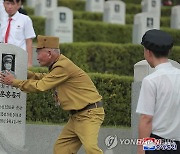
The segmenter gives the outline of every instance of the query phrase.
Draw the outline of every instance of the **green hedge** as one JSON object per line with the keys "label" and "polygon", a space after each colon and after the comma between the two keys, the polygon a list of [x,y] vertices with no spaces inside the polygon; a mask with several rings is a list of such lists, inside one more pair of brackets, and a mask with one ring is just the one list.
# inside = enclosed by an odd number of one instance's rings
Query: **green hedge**
{"label": "green hedge", "polygon": [[106,42],[121,43],[125,43],[132,42],[132,26],[130,25],[125,25],[127,26],[115,24],[109,24],[101,22],[96,22],[80,20],[74,20],[74,41],[77,42],[86,42],[90,41],[99,42]]}
{"label": "green hedge", "polygon": [[[89,74],[103,98],[105,112],[106,114],[105,119],[103,123],[103,125],[107,126],[109,125],[122,126],[130,126],[131,120],[131,86],[133,79],[132,77],[119,76],[115,75],[99,74],[91,74],[93,73]],[[29,93],[27,99],[27,121],[40,121],[45,122],[62,123],[67,122],[68,118],[68,113],[67,111],[63,111],[61,108],[56,106],[51,94],[51,90],[46,92],[40,93]]]}
{"label": "green hedge", "polygon": [[[94,13],[82,11],[74,11],[73,15],[74,17],[74,19],[86,20],[97,21],[95,22],[100,21],[98,22],[103,21],[103,14],[101,13]],[[163,27],[170,27],[170,17],[161,17],[160,22],[160,26]],[[134,18],[134,14],[126,14],[126,24],[131,25],[129,24],[133,25]]]}
{"label": "green hedge", "polygon": [[[73,43],[71,44],[64,44],[60,45],[61,51],[62,53],[68,57],[73,61],[80,67],[86,71],[89,72],[95,72],[106,73],[124,75],[133,76],[134,68],[134,64],[138,62],[143,59],[144,59],[143,54],[143,47],[140,45],[127,44],[123,44],[99,43]],[[170,56],[170,58],[180,63],[180,47],[174,47]]]}
{"label": "green hedge", "polygon": [[45,33],[45,18],[44,17],[34,16],[30,16],[31,20],[32,18],[33,25],[36,35],[44,35]]}
{"label": "green hedge", "polygon": [[27,15],[32,16],[30,15],[34,15],[34,9],[26,6],[23,8],[27,11]]}
{"label": "green hedge", "polygon": [[[74,20],[74,34],[73,38],[74,42],[92,42],[90,41],[99,42],[103,42],[122,43],[131,43],[132,41],[132,25],[128,25],[110,24],[102,22],[97,22],[82,20]],[[45,18],[41,17],[39,17],[31,16],[36,34],[37,35],[42,34],[40,35],[44,35],[45,27]],[[161,29],[166,31],[170,33],[173,36],[175,45],[180,45],[180,30],[178,30],[167,28],[162,27]]]}
{"label": "green hedge", "polygon": [[143,59],[143,50],[142,46],[129,44],[124,45],[107,43],[75,43],[71,44],[64,44],[60,45],[61,51],[62,53],[68,57],[73,61],[80,67],[86,71],[89,72],[94,72],[107,73],[125,75],[133,75],[133,67],[135,63]]}
{"label": "green hedge", "polygon": [[[67,0],[69,1],[65,0],[60,0],[59,2],[58,0],[58,5],[60,6],[64,6],[69,8],[75,11],[85,11],[85,1],[79,0]],[[126,3],[126,14],[136,14],[142,12],[141,5],[140,6],[141,2],[140,2],[141,0],[134,1],[133,3],[129,3],[130,1],[133,2],[130,0],[124,0]],[[161,9],[161,15],[164,16],[169,16],[171,13],[171,7],[165,6],[164,5]]]}

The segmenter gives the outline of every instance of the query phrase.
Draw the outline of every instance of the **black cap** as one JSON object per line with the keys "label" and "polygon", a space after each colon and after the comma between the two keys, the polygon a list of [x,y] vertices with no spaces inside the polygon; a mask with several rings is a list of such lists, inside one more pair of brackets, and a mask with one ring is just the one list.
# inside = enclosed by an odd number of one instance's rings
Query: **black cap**
{"label": "black cap", "polygon": [[5,55],[3,58],[3,62],[6,63],[7,62],[12,63],[13,57],[12,55]]}
{"label": "black cap", "polygon": [[147,31],[142,38],[142,40],[141,44],[147,49],[153,51],[161,52],[165,51],[169,51],[173,46],[173,38],[167,33],[163,31],[155,29],[153,29],[148,31]]}

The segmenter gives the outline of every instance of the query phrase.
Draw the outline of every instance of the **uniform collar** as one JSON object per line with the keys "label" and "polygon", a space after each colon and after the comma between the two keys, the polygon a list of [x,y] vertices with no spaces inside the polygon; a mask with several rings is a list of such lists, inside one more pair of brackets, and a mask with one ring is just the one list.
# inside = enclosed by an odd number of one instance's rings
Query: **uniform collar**
{"label": "uniform collar", "polygon": [[155,68],[156,70],[165,68],[170,67],[172,67],[172,64],[169,62],[165,62],[167,63],[162,63],[156,66]]}
{"label": "uniform collar", "polygon": [[21,14],[17,11],[11,18],[14,20],[17,20],[19,18],[19,14]]}
{"label": "uniform collar", "polygon": [[58,58],[48,67],[49,71],[52,70],[52,69],[54,65],[60,58],[62,54],[60,54]]}

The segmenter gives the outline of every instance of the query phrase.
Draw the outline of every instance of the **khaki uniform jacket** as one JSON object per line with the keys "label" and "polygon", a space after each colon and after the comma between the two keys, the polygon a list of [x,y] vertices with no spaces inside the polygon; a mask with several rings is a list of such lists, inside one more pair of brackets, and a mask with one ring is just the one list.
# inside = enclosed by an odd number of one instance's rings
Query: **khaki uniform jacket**
{"label": "khaki uniform jacket", "polygon": [[83,108],[89,104],[94,103],[101,100],[103,98],[99,94],[96,88],[88,75],[71,61],[68,58],[61,54],[58,59],[57,62],[54,63],[50,69],[49,73],[38,73],[28,72],[28,79],[26,80],[22,80],[14,79],[13,82],[13,86],[16,87],[25,92],[33,92],[44,91],[48,90],[53,89],[57,92],[57,97],[59,102],[61,106],[64,110],[78,110]]}

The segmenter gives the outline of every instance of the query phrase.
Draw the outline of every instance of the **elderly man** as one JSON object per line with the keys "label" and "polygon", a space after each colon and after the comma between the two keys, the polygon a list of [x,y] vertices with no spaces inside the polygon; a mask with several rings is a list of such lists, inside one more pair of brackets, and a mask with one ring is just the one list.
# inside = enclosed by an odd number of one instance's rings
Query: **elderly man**
{"label": "elderly man", "polygon": [[100,127],[104,119],[104,110],[102,106],[101,97],[93,83],[87,74],[66,57],[60,53],[59,46],[59,38],[55,37],[45,36],[38,36],[37,51],[37,59],[41,66],[45,66],[49,67],[49,73],[45,74],[39,73],[28,72],[28,80],[19,80],[14,78],[10,73],[6,74],[1,73],[0,82],[6,84],[11,85],[20,89],[25,92],[32,92],[45,91],[50,89],[54,89],[57,103],[65,110],[69,111],[71,115],[69,120],[59,136],[55,144],[54,149],[54,154],[76,154],[83,143],[86,153],[87,154],[103,154],[102,150],[97,146],[97,142],[98,134]]}

